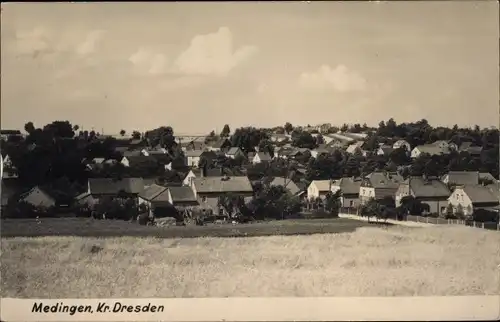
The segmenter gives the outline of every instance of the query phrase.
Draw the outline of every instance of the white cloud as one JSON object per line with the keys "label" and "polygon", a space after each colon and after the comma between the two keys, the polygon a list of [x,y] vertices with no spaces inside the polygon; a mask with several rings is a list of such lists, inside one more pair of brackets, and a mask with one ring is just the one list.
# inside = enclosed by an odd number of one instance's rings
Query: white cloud
{"label": "white cloud", "polygon": [[259,50],[254,46],[243,46],[235,50],[233,49],[232,32],[226,27],[221,27],[217,32],[208,34],[195,36],[191,41],[190,45],[185,51],[180,54],[174,64],[177,71],[187,74],[196,75],[211,75],[224,76],[232,69],[252,56]]}
{"label": "white cloud", "polygon": [[168,61],[167,57],[163,54],[154,52],[145,48],[141,48],[129,57],[129,61],[141,72],[145,72],[154,75],[165,73],[168,71]]}
{"label": "white cloud", "polygon": [[76,53],[82,56],[85,56],[93,53],[96,51],[97,43],[102,39],[104,32],[105,31],[99,30],[95,30],[88,33],[85,40],[81,43],[76,46]]}
{"label": "white cloud", "polygon": [[51,47],[51,35],[49,31],[43,27],[39,26],[32,30],[26,31],[16,31],[15,44],[14,48],[17,54],[23,55],[24,54],[32,54],[36,55],[43,52],[49,51]]}
{"label": "white cloud", "polygon": [[345,65],[339,65],[333,69],[327,65],[322,65],[318,70],[312,73],[302,73],[299,78],[299,85],[304,88],[310,90],[332,90],[340,92],[361,91],[365,91],[367,87],[367,81],[359,73],[349,70]]}

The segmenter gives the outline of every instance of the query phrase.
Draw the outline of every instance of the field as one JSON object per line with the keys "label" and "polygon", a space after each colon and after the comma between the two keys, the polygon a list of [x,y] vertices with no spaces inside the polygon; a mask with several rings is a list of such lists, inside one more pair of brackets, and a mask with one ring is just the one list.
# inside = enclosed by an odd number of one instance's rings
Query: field
{"label": "field", "polygon": [[60,236],[101,237],[119,237],[123,236],[144,237],[173,238],[220,237],[248,237],[278,235],[297,235],[321,233],[332,233],[351,232],[360,227],[366,226],[366,223],[345,218],[305,220],[294,220],[274,221],[263,223],[258,223],[231,225],[209,225],[205,226],[165,227],[142,226],[137,224],[118,220],[95,220],[88,218],[49,218],[38,221],[31,219],[9,219],[0,221],[0,226],[2,237],[27,237]]}
{"label": "field", "polygon": [[192,297],[263,296],[367,296],[490,295],[499,293],[498,265],[500,261],[500,233],[485,230],[454,226],[422,228],[411,228],[394,225],[389,227],[362,227],[353,232],[304,236],[284,236],[233,238],[178,238],[168,239],[128,237],[116,238],[51,237],[35,238],[3,238],[1,248],[1,297],[77,298],[82,297]]}

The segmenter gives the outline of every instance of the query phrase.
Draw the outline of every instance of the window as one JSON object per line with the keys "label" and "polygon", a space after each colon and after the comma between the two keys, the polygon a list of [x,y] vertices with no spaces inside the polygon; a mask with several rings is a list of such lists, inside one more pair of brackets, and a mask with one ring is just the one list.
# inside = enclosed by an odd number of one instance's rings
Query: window
{"label": "window", "polygon": [[207,197],[205,196],[204,196],[200,199],[202,199],[202,202],[206,202],[207,201]]}
{"label": "window", "polygon": [[354,201],[352,200],[350,200],[350,207],[353,207],[354,203]]}

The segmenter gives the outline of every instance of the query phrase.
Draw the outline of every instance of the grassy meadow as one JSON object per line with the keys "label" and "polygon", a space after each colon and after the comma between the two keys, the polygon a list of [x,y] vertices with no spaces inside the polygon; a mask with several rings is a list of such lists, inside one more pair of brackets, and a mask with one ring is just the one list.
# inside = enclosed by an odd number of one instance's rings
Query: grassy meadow
{"label": "grassy meadow", "polygon": [[373,296],[484,295],[499,294],[500,234],[493,231],[454,226],[422,228],[392,226],[387,228],[361,227],[354,232],[305,236],[273,236],[269,237],[168,239],[125,237],[121,238],[45,237],[34,238],[20,237],[1,239],[1,297],[37,297],[46,298],[69,297],[199,297],[256,296]]}

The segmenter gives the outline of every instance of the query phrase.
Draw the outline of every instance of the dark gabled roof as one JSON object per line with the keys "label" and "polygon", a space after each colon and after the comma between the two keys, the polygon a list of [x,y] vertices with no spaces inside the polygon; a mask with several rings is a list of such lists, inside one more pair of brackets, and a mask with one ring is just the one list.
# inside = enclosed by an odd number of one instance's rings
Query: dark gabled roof
{"label": "dark gabled roof", "polygon": [[258,155],[260,160],[263,161],[271,161],[272,159],[269,153],[261,152],[257,152],[256,155]]}
{"label": "dark gabled roof", "polygon": [[169,187],[168,189],[172,198],[172,201],[175,205],[175,203],[186,202],[194,202],[198,201],[191,187],[185,186],[181,186],[179,187]]}
{"label": "dark gabled roof", "polygon": [[293,194],[297,194],[300,190],[298,186],[290,179],[289,179],[282,177],[275,177],[271,183],[269,184],[272,186],[282,186],[287,189]]}
{"label": "dark gabled roof", "polygon": [[136,155],[132,156],[126,156],[126,158],[129,162],[129,166],[131,167],[144,163],[156,162],[156,159],[152,157],[148,156],[140,155]]}
{"label": "dark gabled roof", "polygon": [[210,144],[211,147],[216,148],[221,148],[226,144],[230,144],[229,140],[225,138],[224,139],[220,139]]}
{"label": "dark gabled roof", "polygon": [[500,195],[499,191],[495,190],[490,187],[483,186],[479,185],[466,185],[461,188],[467,195],[470,199],[473,204],[484,203],[499,203]]}
{"label": "dark gabled roof", "polygon": [[404,181],[403,177],[396,173],[373,172],[366,176],[367,180],[368,179],[371,186],[376,189],[397,189],[400,183]]}
{"label": "dark gabled roof", "polygon": [[143,156],[140,150],[127,150],[122,152],[123,156],[128,158],[130,157]]}
{"label": "dark gabled roof", "polygon": [[338,187],[344,194],[359,194],[361,183],[362,182],[360,178],[343,177],[339,179],[332,182],[332,186]]}
{"label": "dark gabled roof", "polygon": [[444,176],[444,177],[448,177],[448,184],[465,185],[474,185],[479,183],[479,172],[475,171],[450,171],[449,173]]}
{"label": "dark gabled roof", "polygon": [[150,158],[154,159],[155,160],[159,163],[167,164],[171,162],[172,161],[172,157],[171,156],[167,154],[162,153],[160,154],[150,154]]}
{"label": "dark gabled roof", "polygon": [[235,154],[239,151],[240,151],[242,150],[238,147],[232,147],[225,153],[229,155],[233,155]]}
{"label": "dark gabled roof", "polygon": [[421,177],[412,177],[404,182],[410,184],[410,188],[413,193],[414,197],[418,197],[422,198],[429,197],[449,197],[451,193],[447,186],[442,182],[438,180],[426,180]]}
{"label": "dark gabled roof", "polygon": [[22,134],[20,130],[0,130],[0,135],[20,135]]}
{"label": "dark gabled roof", "polygon": [[115,147],[114,150],[115,152],[122,153],[122,154],[126,152],[126,150],[127,152],[129,148],[128,147],[124,147],[118,146],[120,147]]}
{"label": "dark gabled roof", "polygon": [[116,180],[111,178],[90,178],[89,181],[90,190],[91,194],[97,195],[102,194],[117,194],[121,191],[128,193],[134,194],[138,194],[142,192],[144,188],[143,178],[124,178],[120,180]]}
{"label": "dark gabled roof", "polygon": [[156,184],[152,184],[152,185],[146,188],[140,193],[139,192],[139,197],[140,197],[146,200],[150,201],[157,197],[160,194],[166,190],[167,188]]}
{"label": "dark gabled roof", "polygon": [[229,192],[253,192],[253,188],[247,176],[235,176],[233,177],[212,177],[194,178],[193,182],[197,192],[200,193]]}

